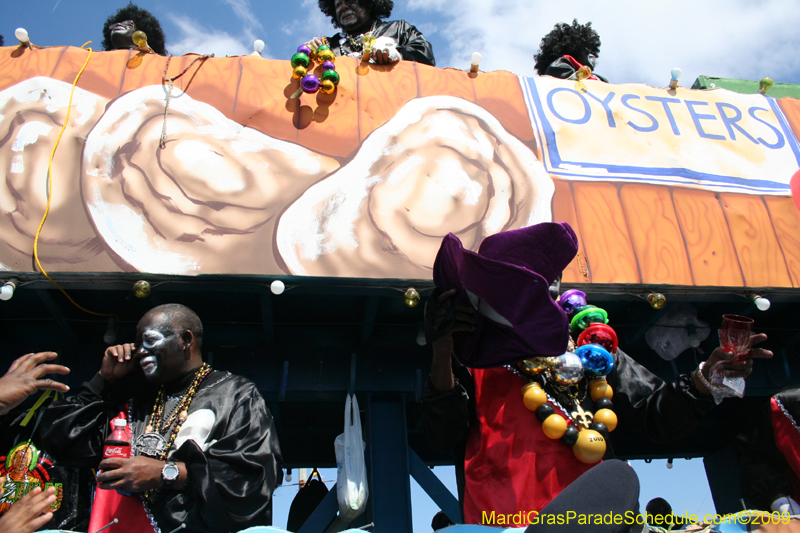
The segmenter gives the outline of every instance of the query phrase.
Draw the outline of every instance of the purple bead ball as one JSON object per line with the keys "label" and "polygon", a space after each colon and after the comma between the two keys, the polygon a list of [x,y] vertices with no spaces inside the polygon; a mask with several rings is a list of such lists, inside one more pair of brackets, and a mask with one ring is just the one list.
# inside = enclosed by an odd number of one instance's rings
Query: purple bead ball
{"label": "purple bead ball", "polygon": [[585,306],[587,305],[585,293],[576,289],[572,289],[564,292],[559,300],[559,304],[569,316],[570,316],[579,311]]}
{"label": "purple bead ball", "polygon": [[301,85],[304,92],[309,93],[316,93],[319,89],[320,81],[318,77],[310,73],[301,80]]}
{"label": "purple bead ball", "polygon": [[312,51],[310,47],[304,44],[298,47],[297,50],[298,53],[304,53],[310,57],[312,53]]}
{"label": "purple bead ball", "polygon": [[322,65],[324,71],[331,70],[335,70],[335,66],[334,62],[330,61],[325,61]]}

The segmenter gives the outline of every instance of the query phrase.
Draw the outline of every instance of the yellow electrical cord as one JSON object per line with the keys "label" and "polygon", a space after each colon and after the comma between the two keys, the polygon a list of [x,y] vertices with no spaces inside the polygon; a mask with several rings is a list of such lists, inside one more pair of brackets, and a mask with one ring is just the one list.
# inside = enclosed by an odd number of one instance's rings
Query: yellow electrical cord
{"label": "yellow electrical cord", "polygon": [[[70,114],[74,92],[78,81],[88,64],[92,54],[93,50],[88,47],[88,55],[85,62],[76,77],[72,85],[66,116],[62,127],[58,135],[50,155],[47,178],[48,180],[48,194],[45,212],[36,233],[34,243],[34,256],[36,264],[44,276],[58,288],[66,297],[70,302],[83,311],[90,314],[98,316],[108,316],[118,319],[117,315],[106,313],[99,313],[91,311],[83,307],[73,300],[59,284],[50,277],[41,264],[38,253],[38,242],[44,224],[49,213],[51,199],[53,194],[52,183],[52,165],[56,149],[67,126]],[[81,48],[85,47],[92,43],[88,40]]]}

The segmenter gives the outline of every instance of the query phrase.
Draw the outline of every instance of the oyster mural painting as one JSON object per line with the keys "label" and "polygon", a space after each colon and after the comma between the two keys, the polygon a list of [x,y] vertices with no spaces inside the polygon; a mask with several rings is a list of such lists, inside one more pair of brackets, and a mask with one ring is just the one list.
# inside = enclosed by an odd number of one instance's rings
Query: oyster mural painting
{"label": "oyster mural painting", "polygon": [[[355,59],[342,58],[336,68],[342,78],[334,94],[292,96],[297,87],[289,62],[249,57],[213,58],[193,63],[195,56],[135,58],[135,53],[95,52],[72,94],[72,83],[85,58],[84,51],[67,47],[24,50],[0,47],[0,164],[4,179],[0,189],[0,271],[34,272],[33,245],[38,233],[41,265],[52,272],[140,272],[183,275],[238,274],[428,279],[441,239],[451,231],[472,251],[488,235],[545,221],[566,221],[576,230],[582,249],[563,277],[565,282],[800,286],[800,216],[790,197],[789,178],[800,165],[798,101],[739,95],[723,91],[672,91],[668,107],[660,89],[638,85],[589,84],[579,91],[571,81],[519,77],[503,72],[477,74],[410,63],[363,68]],[[163,80],[164,72],[187,72],[171,90]],[[752,225],[772,229],[752,239]]]}

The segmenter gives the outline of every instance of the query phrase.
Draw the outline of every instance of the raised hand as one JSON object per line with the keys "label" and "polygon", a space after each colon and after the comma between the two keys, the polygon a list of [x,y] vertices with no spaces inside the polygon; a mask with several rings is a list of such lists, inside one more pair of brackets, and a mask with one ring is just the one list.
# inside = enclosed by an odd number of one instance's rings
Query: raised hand
{"label": "raised hand", "polygon": [[56,500],[55,487],[49,487],[46,491],[42,492],[41,488],[37,487],[11,506],[7,512],[0,519],[0,531],[11,533],[30,533],[37,530],[51,520],[53,515],[48,509]]}
{"label": "raised hand", "polygon": [[105,351],[101,366],[100,375],[112,384],[130,373],[135,368],[137,363],[134,358],[135,350],[135,345],[131,343],[107,347]]}
{"label": "raised hand", "polygon": [[29,353],[15,360],[7,372],[0,380],[0,415],[3,415],[21,403],[29,396],[39,390],[53,390],[66,393],[69,389],[68,385],[43,377],[48,374],[67,374],[71,371],[65,366],[53,364],[43,364],[59,357],[55,352],[42,352],[40,353]]}

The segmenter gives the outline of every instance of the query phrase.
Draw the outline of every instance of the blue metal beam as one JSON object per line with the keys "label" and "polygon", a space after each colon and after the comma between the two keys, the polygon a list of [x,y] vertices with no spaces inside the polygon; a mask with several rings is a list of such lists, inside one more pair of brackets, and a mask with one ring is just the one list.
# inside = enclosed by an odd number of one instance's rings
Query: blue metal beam
{"label": "blue metal beam", "polygon": [[330,489],[326,495],[299,530],[298,533],[323,533],[334,519],[338,512],[337,488],[335,483]]}
{"label": "blue metal beam", "polygon": [[453,495],[433,473],[417,454],[414,450],[409,448],[408,452],[410,473],[421,487],[441,510],[447,515],[454,524],[459,524],[463,523],[459,505],[457,500]]}

